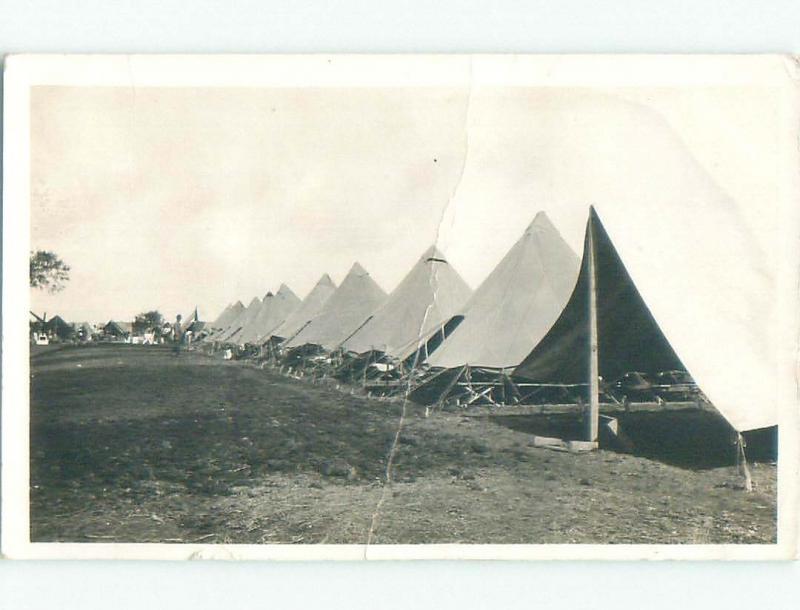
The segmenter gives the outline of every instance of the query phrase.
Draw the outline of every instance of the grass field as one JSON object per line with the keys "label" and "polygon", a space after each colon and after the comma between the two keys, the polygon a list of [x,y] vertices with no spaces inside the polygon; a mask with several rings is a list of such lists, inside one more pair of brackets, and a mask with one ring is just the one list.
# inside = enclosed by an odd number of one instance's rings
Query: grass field
{"label": "grass field", "polygon": [[[776,467],[766,462],[750,466],[757,489],[749,494],[738,489],[739,480],[732,466],[694,470],[651,459],[602,450],[584,454],[567,454],[533,447],[531,433],[501,418],[480,418],[442,412],[426,418],[419,407],[406,404],[402,428],[394,444],[404,404],[351,395],[347,389],[284,377],[274,372],[185,352],[178,357],[161,348],[109,345],[48,350],[31,357],[31,537],[32,541],[266,543],[421,543],[770,543],[776,540]],[[391,484],[385,482],[388,455],[394,446]]]}

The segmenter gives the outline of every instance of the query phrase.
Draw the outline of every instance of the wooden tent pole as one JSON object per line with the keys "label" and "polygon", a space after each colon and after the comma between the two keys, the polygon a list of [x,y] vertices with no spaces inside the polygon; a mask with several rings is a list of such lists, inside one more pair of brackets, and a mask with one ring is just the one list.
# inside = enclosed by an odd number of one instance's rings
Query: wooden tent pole
{"label": "wooden tent pole", "polygon": [[590,442],[596,442],[598,437],[599,419],[599,373],[598,350],[597,301],[596,269],[594,235],[591,223],[588,231],[589,301],[589,407],[586,425],[586,440]]}

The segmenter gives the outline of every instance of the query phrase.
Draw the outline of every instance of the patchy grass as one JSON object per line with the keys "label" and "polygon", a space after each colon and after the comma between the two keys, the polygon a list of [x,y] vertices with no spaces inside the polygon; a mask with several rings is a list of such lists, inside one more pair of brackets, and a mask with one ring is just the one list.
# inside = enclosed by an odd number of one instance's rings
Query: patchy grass
{"label": "patchy grass", "polygon": [[[34,541],[265,543],[365,543],[384,487],[384,475],[402,407],[401,403],[370,400],[329,384],[310,384],[244,365],[187,353],[175,358],[168,350],[135,346],[99,346],[62,349],[37,355],[32,360],[31,396],[31,536]],[[776,468],[768,463],[751,466],[757,490],[750,495],[736,489],[738,480],[732,467],[692,471],[643,458],[604,451],[575,455],[532,447],[531,434],[479,418],[444,412],[426,419],[414,405],[407,405],[406,423],[397,442],[391,484],[384,496],[373,537],[375,543],[766,543],[776,540]]]}

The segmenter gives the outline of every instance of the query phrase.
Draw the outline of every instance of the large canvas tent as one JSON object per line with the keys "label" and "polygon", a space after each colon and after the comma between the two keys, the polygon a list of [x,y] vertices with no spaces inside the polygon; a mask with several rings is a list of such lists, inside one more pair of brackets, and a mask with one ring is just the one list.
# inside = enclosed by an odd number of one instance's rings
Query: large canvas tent
{"label": "large canvas tent", "polygon": [[283,340],[291,339],[321,313],[328,300],[336,290],[336,285],[326,272],[319,280],[302,302],[287,318],[284,322],[269,334]]}
{"label": "large canvas tent", "polygon": [[192,313],[182,319],[181,324],[181,332],[184,336],[191,332],[191,341],[196,341],[205,336],[206,334],[206,323],[200,319],[198,308],[196,305]]}
{"label": "large canvas tent", "polygon": [[219,328],[220,324],[224,322],[226,317],[228,317],[233,306],[233,303],[229,303],[217,317],[210,323],[210,327],[215,328],[213,329]]}
{"label": "large canvas tent", "polygon": [[372,350],[377,351],[402,359],[414,353],[430,334],[436,331],[454,316],[470,296],[471,290],[458,273],[445,259],[435,246],[431,246],[420,258],[383,304],[371,316],[367,322],[342,345],[343,349],[360,354]]}
{"label": "large canvas tent", "polygon": [[[726,190],[725,172],[684,140],[692,134],[675,129],[657,107],[633,101],[625,96],[581,92],[537,110],[535,125],[516,136],[519,127],[510,121],[505,128],[515,149],[539,152],[546,161],[547,179],[531,186],[539,199],[553,202],[559,218],[571,218],[575,202],[593,203],[632,281],[672,348],[713,404],[740,430],[770,426],[777,421],[778,405],[796,409],[797,271],[786,262],[797,260],[797,213],[784,193],[764,188],[734,198]],[[775,183],[783,168],[771,168],[769,183]],[[723,144],[706,143],[716,149]]]}
{"label": "large canvas tent", "polygon": [[318,345],[328,350],[336,349],[357,330],[366,321],[369,314],[382,304],[386,298],[386,294],[357,261],[352,267],[340,286],[328,300],[319,315],[308,324],[290,340],[285,345],[290,348],[308,344]]}
{"label": "large canvas tent", "polygon": [[239,337],[240,343],[254,343],[263,338],[268,338],[273,330],[282,323],[299,305],[301,301],[286,284],[282,284],[275,295],[268,294],[262,302],[262,306],[255,317],[242,331]]}
{"label": "large canvas tent", "polygon": [[578,258],[550,221],[544,212],[539,212],[516,243],[474,293],[461,312],[465,318],[440,347],[429,356],[427,362],[434,368],[452,368],[466,365],[498,369],[515,367],[544,335],[559,316],[571,293],[578,271]]}
{"label": "large canvas tent", "polygon": [[[710,401],[734,429],[741,432],[776,425],[775,391],[777,368],[770,369],[770,357],[764,348],[769,339],[769,326],[758,322],[752,306],[770,294],[759,292],[764,287],[742,267],[740,282],[729,283],[731,274],[706,275],[702,258],[694,259],[692,268],[670,266],[666,275],[663,268],[668,259],[662,234],[683,243],[681,235],[668,231],[666,227],[643,233],[619,230],[614,239],[626,244],[637,271],[629,272],[596,213],[592,207],[586,230],[586,243],[580,275],[568,303],[556,323],[514,371],[514,380],[541,383],[583,384],[589,382],[590,350],[590,260],[592,248],[594,260],[597,361],[599,377],[610,383],[631,370],[652,374],[667,370],[687,370]],[[768,306],[758,315],[768,315]]]}
{"label": "large canvas tent", "polygon": [[212,332],[208,335],[207,340],[219,340],[227,333],[230,327],[242,314],[246,309],[240,300],[228,306],[212,324]]}
{"label": "large canvas tent", "polygon": [[218,338],[225,343],[234,343],[238,342],[237,337],[241,332],[256,316],[262,304],[262,300],[255,296],[246,308],[231,323],[223,332],[218,335]]}
{"label": "large canvas tent", "polygon": [[247,336],[252,333],[257,320],[265,311],[269,311],[274,295],[272,291],[268,291],[262,299],[258,307],[244,322],[243,326],[237,331],[230,335],[230,341],[241,344],[248,342]]}
{"label": "large canvas tent", "polygon": [[230,312],[225,316],[223,320],[219,322],[218,326],[221,328],[226,328],[232,323],[243,313],[246,308],[241,301],[237,301],[231,308]]}
{"label": "large canvas tent", "polygon": [[182,318],[181,325],[181,332],[184,333],[190,330],[194,324],[200,322],[198,310],[197,306],[195,306],[194,310],[188,315]]}
{"label": "large canvas tent", "polygon": [[242,312],[245,308],[241,301],[237,301],[237,302],[229,304],[210,325],[212,329],[223,329],[228,327]]}

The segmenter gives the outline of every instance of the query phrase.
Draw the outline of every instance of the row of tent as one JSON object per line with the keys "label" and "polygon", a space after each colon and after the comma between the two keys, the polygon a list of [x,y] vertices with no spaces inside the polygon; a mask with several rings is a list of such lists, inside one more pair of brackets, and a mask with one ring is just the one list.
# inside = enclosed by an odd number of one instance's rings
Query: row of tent
{"label": "row of tent", "polygon": [[[356,262],[338,288],[326,273],[302,301],[285,284],[245,307],[240,301],[229,305],[211,325],[207,340],[218,345],[279,344],[283,352],[311,345],[328,352],[359,354],[379,351],[396,361],[408,361],[431,370],[453,370],[466,366],[501,371],[517,382],[544,384],[581,384],[587,381],[589,362],[590,257],[593,263],[596,304],[599,376],[611,381],[632,370],[652,374],[669,370],[689,370],[704,393],[733,428],[740,432],[773,426],[777,423],[774,395],[769,392],[770,378],[754,378],[759,354],[752,354],[741,327],[741,311],[721,309],[702,319],[706,326],[692,329],[678,328],[671,311],[681,307],[682,295],[676,294],[659,310],[670,313],[657,321],[638,289],[593,207],[588,218],[583,258],[578,258],[543,211],[537,214],[524,233],[474,292],[434,246],[426,251],[390,295],[384,292],[361,265]],[[708,349],[698,350],[698,339],[706,329],[709,337],[726,338],[709,366]],[[666,256],[654,239],[655,252],[636,251],[644,258]],[[650,287],[660,284],[651,277],[644,282]],[[718,287],[709,284],[705,289],[713,293]],[[661,328],[668,321],[667,335]],[[665,278],[664,286],[675,278]]]}
{"label": "row of tent", "polygon": [[[391,294],[387,295],[359,263],[355,263],[339,287],[325,274],[302,302],[284,283],[275,294],[269,292],[261,299],[255,297],[246,308],[240,301],[230,305],[209,325],[215,330],[208,339],[231,344],[262,343],[272,338],[279,338],[287,349],[313,343],[331,351],[339,349],[354,353],[380,351],[402,361],[412,355],[449,321],[458,316],[462,321],[440,346],[425,358],[430,366],[447,368],[466,363],[482,367],[511,368],[518,364],[556,319],[568,297],[578,273],[578,258],[544,213],[539,213],[518,241],[474,293],[434,245],[425,252]],[[520,282],[525,277],[531,284]]]}

